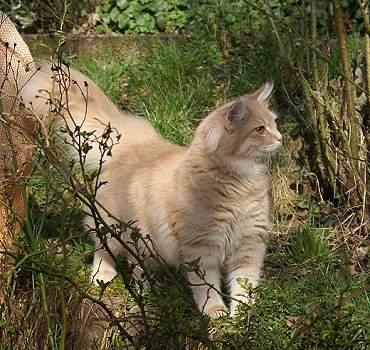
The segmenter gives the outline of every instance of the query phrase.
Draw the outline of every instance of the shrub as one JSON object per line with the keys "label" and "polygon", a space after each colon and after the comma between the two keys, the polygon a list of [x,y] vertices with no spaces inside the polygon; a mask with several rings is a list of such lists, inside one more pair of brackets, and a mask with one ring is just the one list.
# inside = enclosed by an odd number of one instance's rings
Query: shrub
{"label": "shrub", "polygon": [[138,34],[139,33],[172,32],[184,28],[186,23],[186,11],[188,6],[185,0],[169,0],[171,1],[157,0],[104,0],[101,4],[96,7],[96,11],[99,15],[103,24],[97,28],[101,31],[109,26],[110,29],[121,32]]}

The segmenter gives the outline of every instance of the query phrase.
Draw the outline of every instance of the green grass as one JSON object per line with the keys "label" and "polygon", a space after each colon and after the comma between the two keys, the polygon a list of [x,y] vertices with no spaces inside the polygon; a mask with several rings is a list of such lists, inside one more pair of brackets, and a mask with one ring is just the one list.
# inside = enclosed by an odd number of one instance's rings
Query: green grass
{"label": "green grass", "polygon": [[122,78],[125,71],[125,64],[117,62],[115,63],[103,61],[100,61],[90,56],[83,56],[85,57],[71,62],[74,68],[78,70],[83,73],[89,77],[102,88],[105,92],[116,104],[120,104],[123,99],[123,92],[126,85]]}
{"label": "green grass", "polygon": [[107,64],[103,61],[88,56],[75,61],[70,61],[72,65],[87,75],[99,85],[120,107],[145,116],[164,137],[177,144],[188,144],[191,140],[192,132],[201,119],[216,106],[229,98],[252,92],[266,81],[272,79],[272,72],[268,69],[264,76],[260,74],[264,67],[272,67],[268,61],[269,53],[265,53],[264,59],[256,57],[258,53],[251,54],[241,57],[231,58],[225,62],[215,45],[202,39],[161,42],[155,42],[134,58],[130,58],[114,63]]}
{"label": "green grass", "polygon": [[[216,86],[211,71],[212,63],[207,53],[198,47],[182,47],[175,42],[171,41],[167,43],[157,43],[137,58],[119,62],[112,66],[105,66],[100,62],[89,58],[71,63],[99,84],[102,89],[118,103],[121,107],[145,116],[161,134],[173,142],[180,144],[190,143],[193,126],[214,103]],[[116,82],[112,86],[112,81]]]}
{"label": "green grass", "polygon": [[345,253],[340,249],[333,250],[329,245],[336,240],[321,229],[305,228],[277,237],[272,236],[270,243],[271,251],[267,258],[265,268],[274,267],[274,273],[266,276],[256,291],[256,305],[251,309],[242,309],[240,315],[233,320],[227,318],[215,322],[215,336],[214,341],[220,349],[365,349],[369,344],[370,315],[369,274],[365,271],[355,276],[350,274],[345,263]]}
{"label": "green grass", "polygon": [[[370,325],[368,319],[370,303],[366,292],[355,298],[350,298],[350,292],[364,287],[361,276],[351,279],[342,276],[338,277],[333,269],[322,273],[314,269],[298,277],[292,270],[288,269],[281,273],[277,274],[274,278],[263,282],[258,289],[256,305],[251,311],[247,311],[229,326],[221,324],[220,328],[234,333],[235,348],[277,349],[288,348],[309,349],[307,348],[319,349],[323,348],[344,349],[350,345],[354,348],[364,349],[369,336],[368,331]],[[340,305],[340,297],[344,297],[344,306]],[[222,331],[218,336],[223,339]]]}

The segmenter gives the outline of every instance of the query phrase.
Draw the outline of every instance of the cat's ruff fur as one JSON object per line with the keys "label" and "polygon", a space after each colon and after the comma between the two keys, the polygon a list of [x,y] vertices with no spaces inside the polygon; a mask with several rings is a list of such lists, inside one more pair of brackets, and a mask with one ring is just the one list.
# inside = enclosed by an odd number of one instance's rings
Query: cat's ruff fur
{"label": "cat's ruff fur", "polygon": [[[109,122],[122,134],[121,142],[113,148],[112,157],[103,167],[101,180],[108,183],[97,192],[97,200],[120,221],[136,220],[144,234],[149,234],[160,254],[170,265],[177,266],[182,262],[195,260],[200,257],[200,270],[205,272],[207,287],[196,273],[189,273],[188,278],[192,286],[194,297],[199,309],[212,316],[227,309],[220,295],[215,291],[220,289],[221,267],[225,267],[231,296],[230,313],[235,314],[238,300],[249,301],[248,292],[239,285],[237,277],[246,277],[254,288],[258,282],[265,252],[265,237],[270,226],[269,215],[267,156],[279,146],[282,138],[276,127],[274,114],[268,109],[266,101],[272,90],[272,84],[266,84],[253,94],[243,96],[219,108],[206,117],[196,129],[193,143],[187,148],[174,145],[157,135],[152,126],[142,118],[128,116],[121,112],[110,102],[96,85],[81,74],[71,70],[72,79],[77,80],[82,87],[84,79],[89,83],[88,111],[83,129],[90,130],[101,129],[103,124]],[[109,254],[101,248],[100,240],[95,238],[96,247],[92,275],[94,280],[110,281],[116,273],[114,263]],[[34,99],[35,91],[41,88],[50,90],[50,72],[37,73],[23,93],[24,102],[33,101],[33,107],[38,112],[46,113],[43,103],[37,105]],[[85,108],[81,106],[80,91],[69,91],[70,108],[75,120],[81,121],[85,114]],[[108,244],[114,254],[122,253],[120,244],[110,237]],[[100,156],[93,148],[90,161],[95,163]],[[86,217],[85,224],[93,227],[93,219]],[[114,223],[114,219],[105,214],[105,219],[110,223]]]}

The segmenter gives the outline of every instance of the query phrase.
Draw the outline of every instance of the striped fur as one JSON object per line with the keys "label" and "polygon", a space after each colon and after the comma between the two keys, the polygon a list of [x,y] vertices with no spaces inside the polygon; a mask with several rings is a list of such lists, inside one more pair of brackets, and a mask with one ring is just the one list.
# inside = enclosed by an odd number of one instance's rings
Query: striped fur
{"label": "striped fur", "polygon": [[[148,233],[156,245],[160,254],[170,264],[177,267],[181,262],[192,261],[200,257],[200,270],[204,271],[206,282],[220,290],[221,268],[226,270],[232,300],[230,307],[231,314],[236,313],[237,300],[248,301],[248,293],[235,281],[239,277],[246,277],[254,288],[258,282],[265,252],[265,237],[269,227],[268,173],[267,158],[280,146],[282,138],[275,124],[275,116],[267,107],[266,100],[272,89],[272,84],[267,84],[252,94],[243,96],[219,108],[206,117],[197,128],[192,144],[187,148],[173,145],[154,133],[152,126],[147,121],[119,113],[91,81],[90,96],[94,104],[87,114],[87,127],[98,129],[96,118],[110,121],[123,135],[121,141],[113,150],[113,158],[103,167],[102,180],[108,183],[97,192],[97,200],[115,217],[123,221],[136,220],[144,233]],[[195,273],[189,273],[188,278],[191,283],[195,300],[200,310],[213,317],[223,310],[227,309],[220,295],[213,289],[203,283]],[[110,281],[116,274],[115,265],[108,253],[102,249],[99,239],[95,238],[97,249],[94,258],[92,275],[94,280]],[[121,246],[111,237],[108,243],[114,254],[122,253]],[[85,225],[93,227],[93,219],[86,217]],[[114,224],[114,219],[106,214],[106,220]],[[33,91],[25,91],[29,101]],[[72,72],[75,80],[82,77]],[[72,93],[69,100],[75,99]],[[34,84],[40,86],[40,81]]]}

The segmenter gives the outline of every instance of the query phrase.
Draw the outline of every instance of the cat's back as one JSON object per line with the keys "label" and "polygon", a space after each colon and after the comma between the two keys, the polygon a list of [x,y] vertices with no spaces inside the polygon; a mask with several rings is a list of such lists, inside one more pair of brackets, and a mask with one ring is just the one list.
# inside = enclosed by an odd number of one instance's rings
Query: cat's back
{"label": "cat's back", "polygon": [[138,134],[136,142],[124,141],[120,144],[116,151],[113,148],[113,154],[114,162],[110,162],[103,166],[102,176],[102,180],[107,182],[106,186],[100,190],[100,197],[103,197],[114,205],[121,205],[123,196],[127,204],[129,201],[131,206],[144,207],[144,203],[162,193],[167,189],[171,190],[171,181],[174,177],[175,171],[183,159],[186,152],[186,148],[172,144],[161,138],[146,139],[141,142]]}
{"label": "cat's back", "polygon": [[[177,164],[183,157],[187,148],[172,144],[159,136],[155,131],[147,127],[148,121],[134,117],[130,120],[125,120],[132,123],[131,127],[126,129],[128,131],[123,133],[123,139],[112,152],[116,160],[108,165],[104,170],[105,174],[114,173],[122,173],[127,169],[131,172],[156,172],[161,171],[161,168],[165,169],[171,167],[171,164]],[[146,137],[142,136],[147,133]]]}

